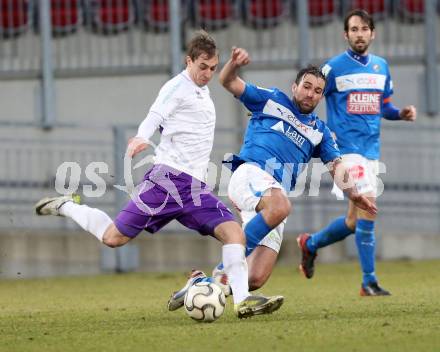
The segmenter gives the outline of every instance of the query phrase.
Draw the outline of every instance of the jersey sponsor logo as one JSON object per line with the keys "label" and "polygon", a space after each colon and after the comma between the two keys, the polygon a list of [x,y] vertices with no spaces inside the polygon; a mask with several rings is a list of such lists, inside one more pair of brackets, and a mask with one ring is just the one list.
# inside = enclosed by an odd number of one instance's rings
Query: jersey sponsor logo
{"label": "jersey sponsor logo", "polygon": [[298,147],[302,147],[303,144],[306,139],[300,133],[290,126],[289,126],[287,131],[285,133],[286,136],[295,143]]}
{"label": "jersey sponsor logo", "polygon": [[385,86],[386,76],[381,74],[358,73],[360,74],[353,74],[336,77],[336,84],[337,90],[341,92],[350,90],[359,89],[373,89],[384,90]]}
{"label": "jersey sponsor logo", "polygon": [[360,92],[353,92],[348,95],[347,100],[347,112],[353,114],[380,114],[381,99],[382,93]]}
{"label": "jersey sponsor logo", "polygon": [[291,126],[289,124],[287,131],[285,131],[284,127],[284,123],[285,122],[281,121],[270,127],[274,130],[282,133],[285,135],[295,143],[298,147],[302,147],[303,143],[307,139],[301,135],[298,131]]}
{"label": "jersey sponsor logo", "polygon": [[323,134],[318,130],[313,129],[313,127],[303,123],[286,107],[270,99],[266,103],[262,112],[265,114],[279,118],[286,122],[299,132],[302,136],[309,140],[314,146],[318,145],[322,141]]}
{"label": "jersey sponsor logo", "polygon": [[282,133],[285,133],[284,126],[283,122],[281,121],[277,123],[270,128],[276,131],[278,131]]}

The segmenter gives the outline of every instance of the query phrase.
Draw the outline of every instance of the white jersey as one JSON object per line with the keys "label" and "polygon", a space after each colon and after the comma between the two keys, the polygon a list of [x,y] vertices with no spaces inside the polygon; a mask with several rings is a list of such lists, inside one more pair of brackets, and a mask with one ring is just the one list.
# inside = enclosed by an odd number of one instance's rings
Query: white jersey
{"label": "white jersey", "polygon": [[[216,117],[214,105],[207,86],[199,87],[192,81],[186,69],[166,83],[161,89],[144,123],[148,124],[151,116],[151,123],[156,124],[153,131],[160,125],[162,129],[161,141],[155,151],[155,164],[165,164],[188,174],[202,181],[206,182],[209,159],[213,144]],[[150,132],[141,134],[141,126],[137,135],[147,139],[151,138]]]}

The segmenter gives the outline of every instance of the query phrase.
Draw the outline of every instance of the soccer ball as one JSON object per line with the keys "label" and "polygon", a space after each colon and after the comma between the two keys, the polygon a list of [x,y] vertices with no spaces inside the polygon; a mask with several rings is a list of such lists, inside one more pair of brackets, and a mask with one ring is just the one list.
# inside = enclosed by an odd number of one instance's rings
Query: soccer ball
{"label": "soccer ball", "polygon": [[185,310],[192,319],[202,322],[212,322],[219,318],[223,314],[226,302],[225,295],[219,286],[214,283],[206,282],[198,282],[191,286],[188,290],[185,296],[184,303]]}

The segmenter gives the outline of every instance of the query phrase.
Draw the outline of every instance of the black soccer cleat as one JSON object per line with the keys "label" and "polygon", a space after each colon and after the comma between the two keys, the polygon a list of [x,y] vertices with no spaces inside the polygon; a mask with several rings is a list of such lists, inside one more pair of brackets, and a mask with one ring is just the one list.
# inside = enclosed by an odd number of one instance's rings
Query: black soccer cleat
{"label": "black soccer cleat", "polygon": [[373,282],[366,285],[362,285],[361,287],[360,294],[362,296],[390,296],[391,294],[390,292],[386,290],[379,286],[377,282]]}
{"label": "black soccer cleat", "polygon": [[306,278],[309,279],[313,277],[314,273],[314,262],[317,256],[317,253],[311,253],[307,247],[306,243],[310,236],[308,233],[302,233],[297,238],[298,247],[300,248],[302,257],[301,262],[299,268]]}

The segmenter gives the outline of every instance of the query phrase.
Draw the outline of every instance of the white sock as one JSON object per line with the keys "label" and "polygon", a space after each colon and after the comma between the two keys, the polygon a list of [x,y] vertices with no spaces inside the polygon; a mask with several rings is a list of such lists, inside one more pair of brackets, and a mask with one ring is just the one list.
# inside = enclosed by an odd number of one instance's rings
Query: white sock
{"label": "white sock", "polygon": [[101,242],[104,234],[106,230],[113,222],[111,218],[104,212],[96,208],[91,208],[86,205],[79,205],[73,202],[67,202],[62,205],[59,211],[61,215],[71,218],[73,220],[86,231],[92,234]]}
{"label": "white sock", "polygon": [[234,304],[242,302],[245,298],[249,296],[248,271],[247,262],[245,256],[245,247],[240,244],[227,244],[222,247],[222,253],[224,268],[229,280],[233,295]]}

